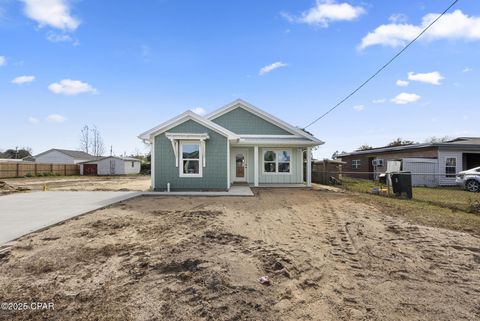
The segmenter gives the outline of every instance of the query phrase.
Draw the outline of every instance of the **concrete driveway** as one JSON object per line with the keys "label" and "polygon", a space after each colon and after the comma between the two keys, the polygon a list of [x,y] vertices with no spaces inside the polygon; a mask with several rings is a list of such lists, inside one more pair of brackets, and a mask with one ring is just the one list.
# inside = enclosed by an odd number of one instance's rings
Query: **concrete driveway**
{"label": "concrete driveway", "polygon": [[105,192],[101,191],[89,192],[76,191],[74,192],[39,192],[12,194],[0,197],[0,245],[15,239],[26,234],[62,221],[133,197],[141,194],[136,192]]}

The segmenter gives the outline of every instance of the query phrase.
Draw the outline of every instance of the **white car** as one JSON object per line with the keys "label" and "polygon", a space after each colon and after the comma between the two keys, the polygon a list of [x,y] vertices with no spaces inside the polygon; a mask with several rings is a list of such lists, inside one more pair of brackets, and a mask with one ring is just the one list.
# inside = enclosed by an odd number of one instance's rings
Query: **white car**
{"label": "white car", "polygon": [[459,172],[456,177],[456,183],[463,188],[471,192],[480,192],[480,167],[477,167],[472,169],[464,171]]}

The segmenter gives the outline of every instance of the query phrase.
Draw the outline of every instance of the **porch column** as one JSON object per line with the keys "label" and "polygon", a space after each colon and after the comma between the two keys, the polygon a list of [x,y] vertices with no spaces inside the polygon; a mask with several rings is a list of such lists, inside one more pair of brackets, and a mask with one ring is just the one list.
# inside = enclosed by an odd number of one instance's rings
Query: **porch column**
{"label": "porch column", "polygon": [[257,187],[258,187],[259,183],[259,163],[258,150],[258,146],[254,146],[254,186]]}
{"label": "porch column", "polygon": [[307,155],[307,159],[306,174],[306,183],[307,187],[311,187],[311,177],[312,173],[311,164],[312,160],[311,153],[311,147],[307,147],[307,152],[306,150]]}
{"label": "porch column", "polygon": [[151,142],[151,182],[151,189],[152,191],[155,190],[155,137],[153,137],[150,142]]}

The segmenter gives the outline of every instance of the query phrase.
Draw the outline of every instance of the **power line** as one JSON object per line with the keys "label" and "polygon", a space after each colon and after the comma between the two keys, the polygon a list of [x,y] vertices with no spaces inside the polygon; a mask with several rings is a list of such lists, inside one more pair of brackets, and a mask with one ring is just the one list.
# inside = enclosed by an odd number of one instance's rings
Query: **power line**
{"label": "power line", "polygon": [[366,80],[359,86],[326,112],[314,120],[303,128],[305,129],[309,127],[326,116],[346,101],[362,88],[386,68],[418,39],[434,24],[452,8],[459,0],[456,0],[451,4],[434,20],[425,28],[412,40],[386,63],[380,68],[371,76]]}

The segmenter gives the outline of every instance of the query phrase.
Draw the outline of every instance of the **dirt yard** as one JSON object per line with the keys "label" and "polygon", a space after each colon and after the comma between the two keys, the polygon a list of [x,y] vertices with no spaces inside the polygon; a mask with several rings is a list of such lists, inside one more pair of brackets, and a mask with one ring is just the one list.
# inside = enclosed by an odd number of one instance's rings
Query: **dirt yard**
{"label": "dirt yard", "polygon": [[[56,309],[40,311],[0,311],[0,319],[16,320],[296,320],[478,320],[480,316],[480,239],[473,234],[410,224],[401,217],[387,215],[382,208],[360,202],[350,193],[296,189],[257,189],[255,198],[141,197],[93,213],[23,238],[0,259],[0,302],[53,302]],[[258,282],[260,276],[269,276],[271,285],[263,285]]]}
{"label": "dirt yard", "polygon": [[136,175],[132,176],[73,176],[51,177],[18,178],[10,179],[0,179],[2,181],[15,188],[27,188],[33,190],[42,190],[46,184],[49,190],[66,191],[147,191],[150,187],[150,176],[140,175]]}

